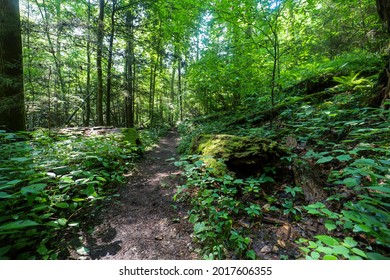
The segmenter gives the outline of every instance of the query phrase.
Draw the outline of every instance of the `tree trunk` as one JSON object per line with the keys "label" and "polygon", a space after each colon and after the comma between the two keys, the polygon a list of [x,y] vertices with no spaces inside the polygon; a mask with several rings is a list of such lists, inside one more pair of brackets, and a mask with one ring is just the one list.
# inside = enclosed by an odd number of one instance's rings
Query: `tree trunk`
{"label": "tree trunk", "polygon": [[180,57],[179,56],[178,63],[178,91],[179,101],[180,117],[180,121],[183,121],[183,108],[182,83],[182,73],[181,75],[182,61]]}
{"label": "tree trunk", "polygon": [[127,29],[129,33],[129,38],[127,42],[126,63],[126,82],[127,95],[125,105],[126,109],[125,118],[126,127],[130,128],[134,127],[134,100],[135,102],[134,93],[135,76],[134,57],[134,35],[133,20],[133,16],[131,10],[129,10],[126,15],[126,19]]}
{"label": "tree trunk", "polygon": [[170,125],[174,126],[174,122],[175,118],[174,119],[175,113],[175,91],[175,76],[176,70],[175,65],[173,62],[172,69],[171,82],[170,97],[169,116]]}
{"label": "tree trunk", "polygon": [[96,107],[97,121],[97,125],[101,126],[104,125],[103,114],[103,79],[102,62],[103,48],[104,26],[104,0],[99,0],[99,16],[98,20],[97,39],[97,94]]}
{"label": "tree trunk", "polygon": [[0,126],[4,126],[7,130],[16,131],[26,129],[24,99],[23,80],[22,46],[19,7],[19,0],[0,0]]}
{"label": "tree trunk", "polygon": [[[389,100],[390,102],[390,49],[388,52],[388,60],[382,72],[379,77],[377,85],[374,90],[374,95],[370,103],[370,106],[377,107],[383,105],[386,110],[390,108]],[[382,21],[386,27],[387,33],[390,34],[390,0],[376,0],[377,8],[378,13]]]}
{"label": "tree trunk", "polygon": [[[35,110],[36,104],[35,105],[36,99],[36,92],[35,87],[33,81],[33,76],[32,72],[33,62],[34,59],[31,47],[31,33],[32,31],[30,19],[31,19],[31,8],[30,1],[27,1],[27,21],[26,32],[25,39],[26,37],[25,45],[27,52],[26,58],[25,60],[25,64],[27,63],[28,64],[24,66],[27,68],[27,77],[28,85],[30,86],[31,94],[31,98],[30,107],[32,108],[30,117],[31,123],[28,125],[33,128],[36,126],[36,114]],[[27,112],[29,111],[27,106]],[[29,118],[28,116],[27,119]]]}
{"label": "tree trunk", "polygon": [[88,22],[87,49],[87,67],[86,96],[85,95],[86,102],[85,109],[86,111],[85,116],[85,120],[84,125],[88,127],[90,125],[91,109],[90,93],[91,91],[91,46],[90,48],[91,42],[90,26],[91,18],[91,2],[92,1],[88,0]]}
{"label": "tree trunk", "polygon": [[388,0],[376,0],[377,7],[378,13],[381,19],[385,25],[387,29],[387,32],[390,33],[390,1]]}
{"label": "tree trunk", "polygon": [[112,71],[113,49],[113,45],[115,33],[115,17],[117,0],[113,0],[112,3],[111,24],[111,28],[109,42],[108,60],[107,67],[107,78],[106,83],[107,81],[106,90],[106,123],[109,127],[111,124],[111,99],[112,77]]}

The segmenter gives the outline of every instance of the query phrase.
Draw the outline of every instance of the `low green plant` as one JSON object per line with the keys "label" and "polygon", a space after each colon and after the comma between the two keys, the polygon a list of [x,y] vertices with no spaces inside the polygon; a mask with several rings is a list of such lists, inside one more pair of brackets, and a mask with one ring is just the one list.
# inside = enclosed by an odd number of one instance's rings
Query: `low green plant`
{"label": "low green plant", "polygon": [[[253,219],[261,217],[262,211],[260,206],[252,202],[245,202],[239,199],[238,194],[239,190],[243,190],[245,194],[249,194],[258,197],[260,192],[260,182],[252,179],[247,181],[239,179],[235,179],[231,176],[227,175],[220,177],[214,177],[212,171],[206,167],[200,156],[192,155],[183,158],[175,164],[184,170],[184,174],[187,180],[186,184],[179,186],[174,198],[177,200],[188,200],[192,206],[189,220],[194,226],[194,237],[195,241],[201,244],[200,254],[206,259],[224,259],[228,254],[232,254],[237,258],[246,258],[253,259],[256,257],[254,252],[249,247],[250,243],[250,239],[245,236],[245,230],[234,227],[236,222],[235,218],[243,214]],[[259,181],[267,180],[263,178]]]}
{"label": "low green plant", "polygon": [[368,258],[365,252],[358,248],[358,243],[352,237],[346,237],[342,242],[338,239],[331,237],[327,235],[318,235],[314,237],[316,240],[316,242],[301,238],[297,241],[297,243],[304,246],[300,247],[301,250],[306,253],[306,259],[311,260],[316,260],[320,259],[327,260],[336,260],[340,259],[357,260],[367,259]]}
{"label": "low green plant", "polygon": [[123,173],[132,167],[132,160],[137,157],[137,148],[119,139],[117,135],[83,137],[72,135],[65,135],[44,131],[37,131],[29,135],[29,139],[21,142],[18,135],[0,130],[1,155],[0,164],[0,259],[57,259],[64,251],[63,237],[64,232],[76,230],[80,225],[82,215],[89,212],[101,200],[108,199],[115,194],[115,187],[124,182]]}
{"label": "low green plant", "polygon": [[333,80],[340,84],[333,89],[340,92],[348,92],[360,90],[364,89],[369,90],[373,85],[371,81],[369,79],[365,78],[359,77],[360,73],[350,72],[350,74],[346,76],[334,77]]}

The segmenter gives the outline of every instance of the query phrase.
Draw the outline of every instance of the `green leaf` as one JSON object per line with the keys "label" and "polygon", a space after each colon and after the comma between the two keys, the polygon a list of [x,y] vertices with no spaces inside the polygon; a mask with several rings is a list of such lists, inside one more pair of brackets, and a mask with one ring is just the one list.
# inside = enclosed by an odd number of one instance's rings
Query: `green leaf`
{"label": "green leaf", "polygon": [[200,233],[204,231],[206,231],[210,229],[210,227],[206,226],[206,223],[204,222],[198,222],[200,223],[196,223],[194,226],[194,233],[196,234]]}
{"label": "green leaf", "polygon": [[56,221],[59,225],[64,226],[66,225],[67,221],[67,219],[63,218],[59,218],[61,219],[57,219]]}
{"label": "green leaf", "polygon": [[390,258],[382,255],[378,253],[374,252],[368,252],[370,253],[366,253],[366,254],[368,258],[368,259],[373,260],[390,260]]}
{"label": "green leaf", "polygon": [[367,255],[361,250],[357,248],[352,248],[352,252],[359,256],[364,257],[362,258],[367,258]]}
{"label": "green leaf", "polygon": [[351,237],[346,237],[344,240],[343,245],[344,245],[349,248],[352,248],[358,245],[358,243]]}
{"label": "green leaf", "polygon": [[251,250],[246,253],[246,257],[249,259],[254,260],[256,259],[256,252],[255,254],[254,250]]}
{"label": "green leaf", "polygon": [[382,186],[369,186],[371,187],[367,187],[367,189],[374,190],[379,192],[390,193],[390,187]]}
{"label": "green leaf", "polygon": [[348,155],[340,155],[335,158],[341,162],[348,161],[352,159],[352,157]]}
{"label": "green leaf", "polygon": [[341,245],[336,245],[338,246],[334,246],[333,249],[334,254],[337,254],[342,255],[346,257],[347,257],[349,252],[348,248],[345,247]]}
{"label": "green leaf", "polygon": [[318,235],[314,237],[316,238],[325,244],[329,246],[334,246],[339,244],[339,242],[335,239],[329,236],[325,235]]}
{"label": "green leaf", "polygon": [[323,258],[323,260],[337,260],[339,259],[335,256],[331,255],[325,255]]}
{"label": "green leaf", "polygon": [[60,179],[61,182],[68,183],[74,183],[74,180],[70,177],[66,176],[62,176]]}
{"label": "green leaf", "polygon": [[359,184],[357,179],[355,178],[347,178],[343,180],[343,184],[345,184],[345,186],[350,187],[358,186]]}
{"label": "green leaf", "polygon": [[56,203],[55,206],[59,208],[65,209],[69,208],[69,204],[65,202],[58,202],[60,203]]}
{"label": "green leaf", "polygon": [[31,220],[18,220],[20,221],[11,222],[4,225],[0,226],[0,230],[7,231],[7,230],[11,230],[20,229],[28,227],[40,225],[36,222]]}
{"label": "green leaf", "polygon": [[45,256],[48,252],[48,250],[45,245],[40,245],[37,250],[38,253],[43,256],[44,254]]}
{"label": "green leaf", "polygon": [[320,254],[319,253],[314,251],[315,252],[311,252],[310,256],[315,260],[318,260],[320,258]]}
{"label": "green leaf", "polygon": [[331,231],[337,228],[336,224],[334,224],[336,223],[330,220],[327,220],[325,223],[325,227],[329,230],[327,231]]}
{"label": "green leaf", "polygon": [[198,168],[202,167],[203,163],[204,165],[204,162],[200,160],[198,161],[197,161],[194,163],[196,167],[197,166]]}
{"label": "green leaf", "polygon": [[48,184],[40,183],[38,184],[33,184],[22,188],[20,192],[24,195],[31,194],[38,194],[42,192],[43,190],[47,185]]}
{"label": "green leaf", "polygon": [[18,179],[17,180],[13,180],[6,183],[7,186],[14,186],[23,181]]}
{"label": "green leaf", "polygon": [[14,196],[12,195],[11,195],[5,192],[0,192],[0,199],[5,198],[11,198]]}
{"label": "green leaf", "polygon": [[326,163],[331,161],[335,158],[332,156],[327,156],[329,157],[324,157],[319,159],[316,163],[319,164]]}
{"label": "green leaf", "polygon": [[353,231],[356,232],[371,232],[372,230],[371,228],[363,224],[355,224],[353,228]]}
{"label": "green leaf", "polygon": [[350,165],[354,166],[359,165],[365,166],[369,165],[367,166],[375,166],[376,164],[375,160],[371,159],[363,158],[364,159],[359,159],[354,162],[352,162],[354,163]]}
{"label": "green leaf", "polygon": [[324,253],[328,255],[331,255],[333,253],[333,249],[329,247],[325,247],[321,246],[322,247],[318,247],[316,250],[319,252]]}
{"label": "green leaf", "polygon": [[28,161],[29,159],[30,158],[22,157],[18,157],[14,158],[10,158],[11,161],[22,162]]}

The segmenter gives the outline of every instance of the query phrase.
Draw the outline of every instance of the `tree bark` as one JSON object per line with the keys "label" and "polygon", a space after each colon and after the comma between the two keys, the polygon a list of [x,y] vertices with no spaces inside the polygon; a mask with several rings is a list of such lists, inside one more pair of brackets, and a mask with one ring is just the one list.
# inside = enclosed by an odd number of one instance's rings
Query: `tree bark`
{"label": "tree bark", "polygon": [[107,78],[106,83],[107,81],[106,90],[106,122],[109,127],[111,124],[111,102],[112,80],[112,75],[113,53],[113,45],[115,33],[115,17],[117,0],[113,0],[112,3],[111,24],[111,28],[109,42],[108,60],[107,67]]}
{"label": "tree bark", "polygon": [[[370,106],[377,107],[383,105],[386,110],[390,108],[388,102],[390,99],[390,49],[388,52],[388,61],[387,61],[383,71],[379,77],[377,86],[374,90],[375,94],[371,102],[370,101]],[[390,0],[376,0],[378,14],[382,21],[386,27],[387,33],[390,34]]]}
{"label": "tree bark", "polygon": [[97,65],[97,94],[96,107],[97,121],[97,125],[101,126],[104,125],[103,114],[103,77],[102,64],[103,48],[104,26],[104,0],[99,0],[99,16],[98,20],[97,39],[97,61],[96,59]]}
{"label": "tree bark", "polygon": [[88,0],[88,30],[86,52],[87,50],[87,71],[86,92],[86,102],[85,109],[86,111],[85,116],[85,120],[84,125],[88,127],[90,125],[91,109],[90,93],[91,91],[91,36],[90,32],[91,12],[91,2],[92,1]]}
{"label": "tree bark", "polygon": [[22,47],[21,34],[19,4],[19,0],[0,0],[0,126],[4,126],[7,130],[18,131],[26,129],[24,100],[23,81]]}
{"label": "tree bark", "polygon": [[180,117],[180,121],[183,121],[183,102],[182,81],[182,74],[181,70],[182,66],[182,61],[179,55],[178,64],[178,91],[179,101]]}
{"label": "tree bark", "polygon": [[381,19],[386,26],[388,34],[389,32],[390,34],[390,1],[388,0],[376,0],[377,8],[378,13]]}
{"label": "tree bark", "polygon": [[134,35],[133,20],[133,16],[131,10],[129,10],[126,15],[126,19],[127,29],[129,33],[129,38],[127,42],[126,63],[126,85],[127,93],[125,105],[126,110],[125,111],[125,119],[126,127],[131,128],[135,126],[134,119],[134,105],[135,99],[134,90],[135,78],[134,55]]}

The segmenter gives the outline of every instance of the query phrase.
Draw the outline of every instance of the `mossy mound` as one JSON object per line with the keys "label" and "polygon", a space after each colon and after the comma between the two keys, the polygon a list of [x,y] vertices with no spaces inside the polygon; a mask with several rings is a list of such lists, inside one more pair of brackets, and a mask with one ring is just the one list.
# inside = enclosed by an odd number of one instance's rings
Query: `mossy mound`
{"label": "mossy mound", "polygon": [[122,128],[121,131],[124,137],[124,140],[127,141],[134,146],[136,146],[138,147],[142,145],[139,133],[135,128]]}
{"label": "mossy mound", "polygon": [[192,142],[190,149],[190,153],[197,154],[205,156],[205,163],[215,170],[215,174],[223,173],[223,165],[216,160],[220,159],[225,164],[227,170],[235,173],[237,177],[243,178],[258,174],[263,171],[264,167],[269,166],[274,166],[276,162],[278,162],[281,156],[286,155],[286,150],[279,146],[277,142],[262,138],[243,136],[238,136],[222,134],[216,135],[204,134],[195,138]]}

